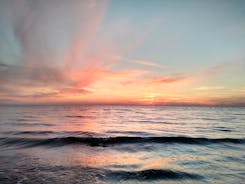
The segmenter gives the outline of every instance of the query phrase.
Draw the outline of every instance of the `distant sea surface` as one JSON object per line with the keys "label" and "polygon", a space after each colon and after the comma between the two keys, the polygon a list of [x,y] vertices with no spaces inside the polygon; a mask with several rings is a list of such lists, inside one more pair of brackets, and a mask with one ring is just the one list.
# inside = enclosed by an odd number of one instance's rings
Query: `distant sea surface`
{"label": "distant sea surface", "polygon": [[122,106],[82,105],[64,106],[0,106],[0,184],[71,184],[79,183],[90,184],[125,183],[129,184],[142,183],[146,184],[159,183],[173,184],[178,183],[201,183],[206,184],[241,183],[245,183],[245,107],[179,107],[157,106]]}

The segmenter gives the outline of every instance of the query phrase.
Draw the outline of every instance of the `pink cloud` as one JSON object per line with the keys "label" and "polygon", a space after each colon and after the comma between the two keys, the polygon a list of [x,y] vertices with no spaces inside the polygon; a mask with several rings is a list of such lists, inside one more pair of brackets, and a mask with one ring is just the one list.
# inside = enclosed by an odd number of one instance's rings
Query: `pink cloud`
{"label": "pink cloud", "polygon": [[126,59],[126,61],[127,61],[138,64],[148,66],[160,68],[164,68],[165,67],[155,62],[146,60],[131,59]]}
{"label": "pink cloud", "polygon": [[155,84],[165,84],[179,82],[187,79],[189,77],[183,76],[172,76],[174,77],[166,76],[161,76],[159,77],[154,77],[150,79],[150,83]]}

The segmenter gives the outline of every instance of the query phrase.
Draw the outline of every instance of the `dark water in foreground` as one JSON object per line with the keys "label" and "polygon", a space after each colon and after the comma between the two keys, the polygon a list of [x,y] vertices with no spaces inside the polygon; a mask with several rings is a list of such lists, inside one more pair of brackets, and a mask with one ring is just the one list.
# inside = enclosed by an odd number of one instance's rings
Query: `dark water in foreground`
{"label": "dark water in foreground", "polygon": [[245,179],[245,108],[197,107],[150,107],[128,106],[19,106],[5,107],[1,106],[0,111],[0,184],[7,184],[32,184],[41,183],[45,184],[82,183],[147,183],[244,183]]}

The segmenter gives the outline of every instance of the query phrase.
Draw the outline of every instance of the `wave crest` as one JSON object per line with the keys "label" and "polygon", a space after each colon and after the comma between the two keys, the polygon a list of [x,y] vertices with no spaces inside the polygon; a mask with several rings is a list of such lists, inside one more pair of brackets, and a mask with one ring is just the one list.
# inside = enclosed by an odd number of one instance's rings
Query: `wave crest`
{"label": "wave crest", "polygon": [[172,143],[191,144],[209,144],[226,143],[241,144],[245,143],[245,139],[225,138],[219,138],[215,139],[205,138],[182,137],[110,137],[106,138],[92,137],[62,137],[58,138],[49,138],[45,139],[29,138],[0,138],[0,145],[16,145],[39,146],[62,146],[72,144],[83,144],[91,146],[107,146],[121,144],[125,144],[146,143],[170,144]]}
{"label": "wave crest", "polygon": [[146,180],[151,180],[170,179],[202,179],[203,177],[199,175],[191,173],[189,173],[178,171],[169,170],[153,169],[149,169],[151,170],[135,171],[117,171],[111,172],[108,174],[106,175],[113,179],[120,180],[137,180],[141,181]]}

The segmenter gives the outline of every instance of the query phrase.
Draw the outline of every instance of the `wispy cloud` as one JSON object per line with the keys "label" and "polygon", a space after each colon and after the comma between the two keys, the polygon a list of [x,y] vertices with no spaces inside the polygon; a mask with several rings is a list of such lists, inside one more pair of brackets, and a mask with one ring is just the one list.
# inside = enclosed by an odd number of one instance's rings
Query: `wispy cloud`
{"label": "wispy cloud", "polygon": [[196,90],[205,91],[219,90],[225,89],[224,88],[224,86],[202,86],[195,88]]}
{"label": "wispy cloud", "polygon": [[241,87],[239,90],[239,92],[245,93],[245,87]]}
{"label": "wispy cloud", "polygon": [[[112,58],[109,57],[114,53],[109,53],[105,56],[101,51],[103,47],[94,49],[92,42],[99,28],[104,15],[107,4],[107,0],[97,1],[76,1],[68,2],[64,0],[59,1],[35,2],[24,0],[17,1],[5,1],[0,3],[0,32],[6,33],[7,36],[0,43],[0,84],[1,86],[0,95],[5,96],[11,91],[12,96],[21,97],[35,95],[40,97],[64,94],[87,94],[88,90],[82,89],[93,82],[97,75],[96,72],[98,67],[105,66],[105,61],[111,62]],[[5,49],[6,45],[13,45],[9,48]],[[80,83],[80,87],[76,86]]]}
{"label": "wispy cloud", "polygon": [[159,84],[165,84],[179,82],[184,80],[188,78],[187,76],[170,76],[172,77],[168,76],[161,76],[159,77],[154,77],[150,79],[150,83]]}
{"label": "wispy cloud", "polygon": [[126,59],[127,61],[138,64],[147,66],[160,68],[164,68],[164,66],[152,61],[145,60],[131,59]]}

